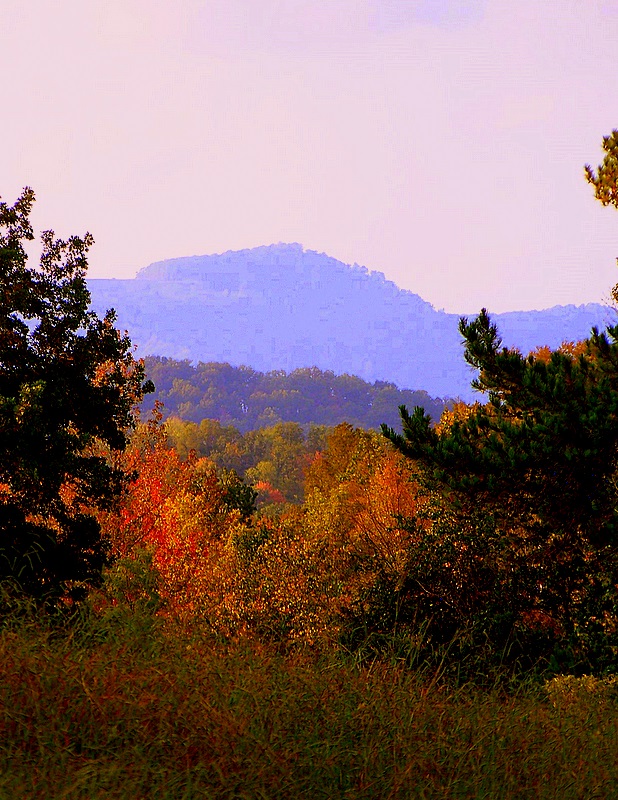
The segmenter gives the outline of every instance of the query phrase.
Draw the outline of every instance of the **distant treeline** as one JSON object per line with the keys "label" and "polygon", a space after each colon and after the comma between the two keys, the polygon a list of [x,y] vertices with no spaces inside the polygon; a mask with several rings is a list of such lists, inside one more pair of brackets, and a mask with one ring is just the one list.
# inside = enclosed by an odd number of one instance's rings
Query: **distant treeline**
{"label": "distant treeline", "polygon": [[398,389],[392,382],[377,381],[372,384],[347,374],[340,375],[314,367],[297,369],[289,373],[282,371],[259,372],[247,366],[234,367],[227,363],[199,363],[194,367],[189,360],[180,361],[164,357],[145,357],[147,376],[155,383],[156,393],[148,397],[142,407],[147,414],[157,400],[162,401],[164,417],[172,416],[198,423],[204,419],[213,419],[236,428],[243,433],[283,422],[295,422],[304,426],[317,425],[334,426],[344,421],[363,429],[378,429],[383,422],[394,428],[400,425],[398,407],[403,403],[410,409],[420,405],[437,422],[448,401],[431,397],[423,390]]}

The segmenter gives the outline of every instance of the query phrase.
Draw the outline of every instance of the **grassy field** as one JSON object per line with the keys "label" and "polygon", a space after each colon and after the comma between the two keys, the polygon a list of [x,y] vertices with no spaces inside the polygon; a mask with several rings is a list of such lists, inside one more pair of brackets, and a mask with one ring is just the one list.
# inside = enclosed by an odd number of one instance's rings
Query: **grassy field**
{"label": "grassy field", "polygon": [[594,682],[547,686],[531,682],[514,689],[453,686],[426,671],[415,671],[390,658],[361,664],[345,654],[283,653],[257,644],[216,642],[204,635],[180,633],[149,615],[120,613],[59,628],[26,613],[5,622],[0,633],[0,798],[86,799],[299,798],[609,798],[618,797],[618,703],[611,686]]}

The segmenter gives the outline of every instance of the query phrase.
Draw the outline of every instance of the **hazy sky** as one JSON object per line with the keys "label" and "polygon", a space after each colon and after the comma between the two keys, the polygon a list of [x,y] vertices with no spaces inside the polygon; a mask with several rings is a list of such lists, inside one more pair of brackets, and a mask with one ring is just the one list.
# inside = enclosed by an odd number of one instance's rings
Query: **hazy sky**
{"label": "hazy sky", "polygon": [[90,259],[92,277],[127,277],[154,260],[288,241],[384,272],[388,278],[446,310],[471,314],[483,306],[498,311],[605,300],[618,277],[618,213],[597,203],[583,177],[583,165],[602,161],[601,137],[618,127],[618,0],[141,0],[20,0],[0,8],[0,197],[11,204],[26,184],[38,194],[34,223],[64,236],[89,230],[96,240]]}

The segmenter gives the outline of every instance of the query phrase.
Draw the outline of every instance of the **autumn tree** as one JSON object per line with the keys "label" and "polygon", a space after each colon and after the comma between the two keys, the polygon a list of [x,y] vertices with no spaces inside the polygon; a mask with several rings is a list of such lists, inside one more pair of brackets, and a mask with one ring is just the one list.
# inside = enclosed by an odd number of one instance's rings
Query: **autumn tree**
{"label": "autumn tree", "polygon": [[414,466],[374,431],[365,431],[344,423],[329,431],[326,449],[316,455],[307,473],[304,524],[305,536],[340,589],[334,596],[338,606],[340,632],[348,645],[353,645],[359,635],[387,632],[397,625],[410,622],[402,606],[408,593],[408,577],[411,559],[415,558],[416,545],[423,530],[426,501],[416,479]]}
{"label": "autumn tree", "polygon": [[123,572],[132,561],[139,564],[145,555],[153,566],[157,594],[166,609],[178,617],[194,616],[221,602],[221,594],[217,593],[219,565],[225,562],[227,540],[248,522],[254,495],[234,473],[218,473],[213,463],[192,453],[187,460],[181,460],[177,452],[167,446],[165,429],[161,424],[160,416],[156,414],[146,423],[140,423],[123,456],[125,467],[134,476],[117,504],[110,512],[99,514],[104,534],[118,560],[115,566]]}
{"label": "autumn tree", "polygon": [[111,501],[119,492],[126,476],[105,457],[104,449],[123,450],[134,421],[134,406],[152,386],[144,381],[143,365],[133,359],[130,339],[116,330],[114,313],[110,311],[101,319],[89,310],[90,297],[85,280],[88,248],[94,243],[90,234],[65,240],[56,238],[51,230],[43,233],[39,268],[28,267],[25,243],[34,238],[30,218],[35,193],[27,187],[12,207],[0,201],[0,579],[11,579],[24,592],[37,598],[67,593],[75,594],[98,580],[105,560],[105,547],[92,510]]}
{"label": "autumn tree", "polygon": [[[584,167],[586,179],[595,188],[595,196],[604,206],[611,205],[618,209],[618,130],[613,130],[611,135],[604,137],[602,145],[605,154],[604,159],[595,172],[589,164]],[[618,304],[618,284],[612,289],[612,297],[615,303]]]}
{"label": "autumn tree", "polygon": [[618,130],[613,130],[611,135],[603,137],[602,147],[605,153],[604,159],[595,172],[589,164],[584,167],[586,178],[595,188],[595,196],[604,206],[612,205],[618,209]]}
{"label": "autumn tree", "polygon": [[192,450],[199,456],[206,456],[222,470],[236,473],[257,488],[259,506],[274,503],[299,503],[303,498],[305,470],[316,452],[324,448],[327,428],[323,426],[310,425],[306,432],[297,422],[279,423],[272,426],[248,431],[242,435],[234,426],[224,426],[216,420],[204,419],[199,424],[173,417],[166,419],[166,428],[169,444],[174,447],[182,458],[187,458]]}

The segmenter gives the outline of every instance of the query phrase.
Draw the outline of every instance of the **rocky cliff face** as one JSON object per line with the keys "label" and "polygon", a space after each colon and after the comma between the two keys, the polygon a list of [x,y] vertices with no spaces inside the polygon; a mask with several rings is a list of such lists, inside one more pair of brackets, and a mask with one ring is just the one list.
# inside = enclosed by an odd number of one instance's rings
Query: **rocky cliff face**
{"label": "rocky cliff face", "polygon": [[[313,366],[356,375],[368,381],[388,380],[403,388],[423,389],[434,396],[471,398],[470,381],[474,374],[463,360],[457,315],[438,311],[416,294],[400,289],[381,274],[356,265],[350,266],[297,244],[280,244],[216,255],[181,258],[151,264],[130,280],[89,280],[93,308],[100,313],[113,306],[117,311],[119,328],[128,329],[140,355],[162,355],[195,361],[225,361],[235,365],[245,364],[261,371]],[[524,353],[544,343],[552,347],[587,336],[593,325],[601,327],[615,320],[615,313],[605,306],[592,304],[494,315],[505,344],[519,347]]]}

